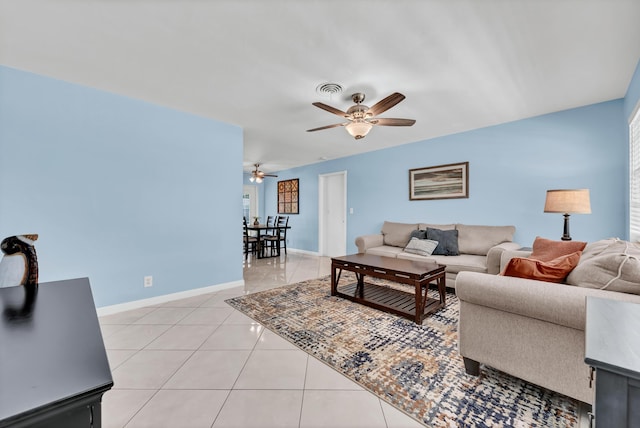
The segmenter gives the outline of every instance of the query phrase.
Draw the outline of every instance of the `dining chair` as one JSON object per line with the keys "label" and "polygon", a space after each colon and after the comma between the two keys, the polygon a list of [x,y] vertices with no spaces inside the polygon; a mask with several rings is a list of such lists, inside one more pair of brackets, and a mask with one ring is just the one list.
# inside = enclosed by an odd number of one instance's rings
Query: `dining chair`
{"label": "dining chair", "polygon": [[244,259],[247,260],[249,251],[250,252],[255,255],[259,250],[260,243],[256,237],[250,236],[247,221],[243,215],[243,245]]}
{"label": "dining chair", "polygon": [[263,251],[269,248],[270,256],[273,256],[276,249],[277,243],[277,232],[276,225],[278,216],[267,216],[267,223],[266,221],[267,228],[261,236],[262,241],[263,245]]}
{"label": "dining chair", "polygon": [[277,219],[277,215],[276,217],[272,216],[267,216],[267,219],[266,224],[267,228],[264,235],[267,236],[271,235],[275,235],[275,224]]}
{"label": "dining chair", "polygon": [[286,239],[287,237],[287,231],[289,216],[279,216],[276,223],[277,249],[278,255],[280,254],[280,250],[282,246],[281,243],[282,241],[284,244],[284,248],[285,256],[287,253]]}

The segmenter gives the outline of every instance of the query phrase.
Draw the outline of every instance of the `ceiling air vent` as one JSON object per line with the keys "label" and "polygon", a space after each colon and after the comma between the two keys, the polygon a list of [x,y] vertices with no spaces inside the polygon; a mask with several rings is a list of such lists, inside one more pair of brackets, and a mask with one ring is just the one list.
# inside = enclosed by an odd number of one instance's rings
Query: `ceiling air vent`
{"label": "ceiling air vent", "polygon": [[343,89],[342,86],[336,83],[324,83],[317,86],[316,91],[318,94],[326,96],[329,95],[329,96],[342,93]]}

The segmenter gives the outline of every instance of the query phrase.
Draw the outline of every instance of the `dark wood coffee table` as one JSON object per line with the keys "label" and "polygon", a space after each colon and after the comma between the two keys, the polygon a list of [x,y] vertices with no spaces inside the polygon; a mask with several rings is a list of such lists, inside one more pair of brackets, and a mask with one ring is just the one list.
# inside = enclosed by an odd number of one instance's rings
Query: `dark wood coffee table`
{"label": "dark wood coffee table", "polygon": [[[366,254],[355,254],[332,258],[331,279],[331,295],[340,297],[381,310],[403,316],[421,324],[425,316],[444,307],[446,302],[446,291],[445,266],[430,262],[423,262]],[[404,284],[412,285],[415,289],[412,293],[370,283],[364,281],[365,276],[384,279]],[[358,282],[342,286],[338,286],[342,270],[354,272]],[[437,285],[440,300],[429,298],[427,294],[429,284],[434,281]]]}

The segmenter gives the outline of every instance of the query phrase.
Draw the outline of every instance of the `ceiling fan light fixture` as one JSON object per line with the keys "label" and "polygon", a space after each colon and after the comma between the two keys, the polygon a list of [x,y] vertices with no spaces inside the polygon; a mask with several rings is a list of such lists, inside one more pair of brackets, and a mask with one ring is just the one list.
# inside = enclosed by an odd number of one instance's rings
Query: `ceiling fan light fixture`
{"label": "ceiling fan light fixture", "polygon": [[365,137],[369,132],[373,126],[372,124],[366,121],[362,120],[355,120],[346,125],[345,127],[348,133],[357,140]]}
{"label": "ceiling fan light fixture", "polygon": [[265,174],[263,171],[259,170],[260,163],[256,163],[255,165],[254,163],[255,170],[251,171],[250,183],[251,182],[262,183],[265,176],[266,177],[278,177],[277,175],[273,174]]}
{"label": "ceiling fan light fixture", "polygon": [[355,104],[349,108],[346,112],[320,102],[314,102],[313,105],[349,121],[315,128],[306,131],[311,132],[338,127],[345,127],[348,133],[357,140],[364,138],[374,125],[379,126],[412,126],[416,121],[412,119],[386,118],[378,118],[377,116],[393,107],[406,98],[403,94],[396,92],[369,107],[361,103],[366,99],[364,93],[356,93],[352,95],[352,99]]}

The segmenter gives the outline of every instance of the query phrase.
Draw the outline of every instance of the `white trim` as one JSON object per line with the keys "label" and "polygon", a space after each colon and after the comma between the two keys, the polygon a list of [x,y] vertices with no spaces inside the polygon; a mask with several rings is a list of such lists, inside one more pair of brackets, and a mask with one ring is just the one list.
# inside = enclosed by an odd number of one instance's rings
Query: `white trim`
{"label": "white trim", "polygon": [[244,280],[239,280],[226,283],[183,291],[129,302],[97,308],[97,315],[102,316],[109,315],[129,310],[136,309],[147,306],[165,303],[171,301],[195,296],[237,287],[244,287]]}
{"label": "white trim", "polygon": [[243,194],[249,194],[250,205],[249,212],[250,210],[249,218],[247,218],[247,222],[252,222],[254,217],[259,216],[260,212],[259,197],[259,190],[257,185],[249,185],[243,184]]}
{"label": "white trim", "polygon": [[636,114],[640,109],[640,99],[632,111],[629,117],[628,118],[628,124],[630,125],[634,118]]}
{"label": "white trim", "polygon": [[316,252],[298,249],[288,248],[286,249],[290,252],[304,254],[314,256],[320,256],[319,252]]}
{"label": "white trim", "polygon": [[640,102],[638,102],[629,123],[629,194],[628,199],[629,203],[628,224],[629,241],[640,242]]}

